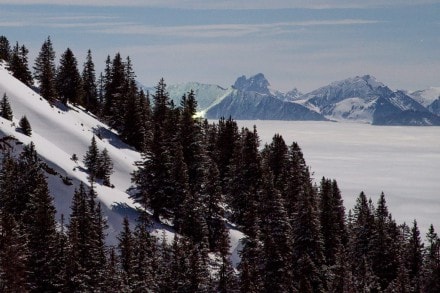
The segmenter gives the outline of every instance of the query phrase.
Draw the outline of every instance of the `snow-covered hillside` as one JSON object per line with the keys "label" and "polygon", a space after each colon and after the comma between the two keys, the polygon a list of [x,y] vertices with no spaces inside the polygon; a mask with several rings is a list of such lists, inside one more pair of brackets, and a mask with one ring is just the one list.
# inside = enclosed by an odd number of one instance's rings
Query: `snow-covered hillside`
{"label": "snow-covered hillside", "polygon": [[[130,173],[135,169],[134,162],[141,159],[140,154],[119,140],[113,131],[81,109],[70,105],[68,109],[62,105],[52,106],[32,90],[13,77],[2,65],[0,69],[0,95],[7,94],[14,114],[13,123],[7,120],[1,119],[0,136],[11,135],[26,144],[33,142],[39,155],[52,167],[63,176],[67,176],[72,179],[74,184],[70,186],[64,185],[59,177],[48,175],[50,189],[53,196],[59,217],[63,213],[67,218],[70,213],[70,204],[74,189],[81,181],[90,187],[82,160],[94,135],[102,137],[96,141],[100,150],[107,149],[114,165],[114,172],[111,176],[111,182],[115,188],[107,187],[99,184],[95,186],[98,194],[98,198],[103,204],[109,227],[109,240],[115,239],[115,234],[119,231],[124,216],[134,205],[126,191],[131,185]],[[32,129],[32,136],[28,137],[15,130],[19,120],[24,114],[29,119]],[[70,159],[74,153],[79,159],[77,163]]]}
{"label": "snow-covered hillside", "polygon": [[[71,105],[67,108],[61,105],[52,106],[39,95],[16,79],[6,70],[4,64],[0,64],[0,95],[7,94],[14,114],[13,122],[0,118],[0,137],[11,136],[25,144],[34,143],[38,153],[45,162],[60,174],[54,175],[47,174],[49,187],[57,210],[57,218],[64,214],[67,220],[70,213],[70,206],[75,187],[79,186],[80,182],[90,186],[82,160],[94,135],[102,139],[95,139],[100,150],[107,149],[114,165],[114,172],[111,177],[112,188],[98,184],[94,184],[99,199],[103,204],[103,210],[109,226],[107,239],[109,244],[115,244],[117,235],[121,229],[123,219],[126,215],[132,220],[136,218],[135,210],[136,206],[129,197],[128,190],[131,186],[131,173],[136,169],[135,162],[141,160],[141,154],[121,141],[113,130],[96,119],[89,113],[80,108]],[[239,231],[230,226],[231,258],[235,266],[239,261],[238,251],[240,247],[239,241],[244,235]],[[28,137],[17,130],[19,120],[25,114],[32,126],[32,136]],[[165,224],[155,223],[152,232],[160,238],[164,232],[170,240],[174,234],[171,228]],[[72,179],[73,186],[64,184],[60,176],[66,176]],[[71,160],[73,153],[79,158],[78,163]]]}

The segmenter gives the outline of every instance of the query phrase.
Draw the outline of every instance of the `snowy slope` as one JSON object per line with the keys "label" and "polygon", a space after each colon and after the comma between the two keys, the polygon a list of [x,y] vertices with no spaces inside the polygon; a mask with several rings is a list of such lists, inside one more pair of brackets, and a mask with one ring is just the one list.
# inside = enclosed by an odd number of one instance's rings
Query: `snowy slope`
{"label": "snowy slope", "polygon": [[410,96],[424,106],[427,107],[433,103],[436,100],[440,98],[440,87],[430,87],[430,88],[422,90],[416,91],[410,94]]}
{"label": "snowy slope", "polygon": [[[82,181],[90,187],[82,160],[87,150],[93,135],[100,133],[102,140],[97,139],[98,148],[102,149],[107,148],[114,165],[114,172],[111,177],[111,182],[116,187],[112,188],[97,184],[96,189],[100,201],[104,204],[104,208],[109,224],[109,240],[114,239],[115,234],[119,229],[126,210],[121,207],[135,207],[126,191],[130,186],[130,173],[135,169],[134,162],[141,159],[140,154],[121,142],[110,129],[79,108],[72,107],[68,109],[61,107],[52,106],[32,90],[10,75],[3,65],[0,68],[0,94],[6,93],[10,101],[14,116],[13,123],[17,125],[20,118],[25,114],[30,122],[32,129],[32,136],[28,137],[18,132],[10,121],[2,120],[0,131],[1,136],[10,135],[27,144],[33,142],[39,155],[52,167],[60,173],[73,179],[73,186],[63,185],[57,177],[49,176],[48,180],[58,213],[58,218],[62,213],[67,217],[70,213],[70,204],[74,189]],[[73,153],[80,159],[77,164],[70,159]]]}
{"label": "snowy slope", "polygon": [[[0,137],[11,136],[26,144],[33,142],[39,155],[51,167],[57,171],[59,175],[53,175],[47,174],[49,187],[57,210],[57,218],[64,214],[67,220],[70,213],[71,200],[75,188],[82,182],[90,187],[82,160],[90,144],[91,138],[99,133],[101,138],[96,140],[101,151],[106,147],[114,165],[114,172],[111,176],[111,182],[115,188],[110,188],[99,184],[95,185],[96,190],[109,226],[107,239],[109,244],[115,244],[117,236],[122,226],[123,217],[127,216],[133,221],[136,216],[134,209],[136,206],[130,198],[127,191],[131,186],[131,174],[135,169],[135,162],[140,160],[142,155],[121,141],[111,129],[80,108],[69,105],[69,110],[61,105],[52,107],[49,103],[29,88],[16,79],[4,68],[4,64],[0,64],[0,95],[7,94],[11,105],[14,117],[13,122],[0,118]],[[239,240],[244,236],[241,232],[231,228],[231,259],[238,263],[238,254]],[[164,234],[170,242],[175,234],[170,227],[164,224],[156,223],[153,228],[153,233],[160,237]],[[32,127],[32,136],[28,137],[17,131],[18,120],[24,115],[27,117]],[[72,178],[73,185],[69,186],[62,182],[60,175]],[[72,154],[76,154],[80,160],[76,163],[71,161]]]}

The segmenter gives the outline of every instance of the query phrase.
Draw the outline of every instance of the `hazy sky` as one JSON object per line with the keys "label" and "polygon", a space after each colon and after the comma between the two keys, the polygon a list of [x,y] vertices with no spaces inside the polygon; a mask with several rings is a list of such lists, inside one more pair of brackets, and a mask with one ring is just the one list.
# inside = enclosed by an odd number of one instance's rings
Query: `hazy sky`
{"label": "hazy sky", "polygon": [[162,76],[168,84],[191,81],[217,84],[226,87],[232,84],[238,76],[265,73],[273,88],[286,91],[296,87],[304,93],[334,81],[357,75],[370,74],[394,89],[414,90],[440,85],[440,1],[406,0],[336,0],[332,1],[288,0],[227,0],[91,0],[69,1],[69,5],[53,0],[0,0],[0,35],[5,35],[11,43],[25,44],[30,50],[30,62],[34,60],[44,40],[50,35],[58,58],[67,47],[71,48],[82,65],[87,49],[91,49],[97,70],[102,70],[107,54],[113,56],[117,52],[132,59],[138,80],[145,85],[155,85]]}

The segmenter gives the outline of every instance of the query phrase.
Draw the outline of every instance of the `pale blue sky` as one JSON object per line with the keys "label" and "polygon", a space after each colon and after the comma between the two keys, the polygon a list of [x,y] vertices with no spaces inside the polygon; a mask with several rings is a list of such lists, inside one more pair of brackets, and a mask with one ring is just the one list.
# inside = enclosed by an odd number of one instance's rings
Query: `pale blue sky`
{"label": "pale blue sky", "polygon": [[30,60],[33,61],[46,37],[50,34],[58,57],[69,46],[82,64],[88,48],[92,50],[94,60],[98,70],[102,70],[107,54],[113,56],[117,52],[132,59],[139,81],[146,85],[155,85],[162,76],[168,84],[180,82],[195,81],[218,84],[225,87],[231,85],[238,76],[264,73],[274,88],[286,91],[296,87],[305,93],[334,81],[357,75],[369,74],[393,88],[414,90],[440,85],[440,1],[406,0],[350,0],[319,1],[269,0],[233,0],[225,1],[203,0],[131,0],[90,0],[70,1],[69,5],[53,0],[0,0],[0,35],[6,35],[11,42],[24,43],[30,50]]}

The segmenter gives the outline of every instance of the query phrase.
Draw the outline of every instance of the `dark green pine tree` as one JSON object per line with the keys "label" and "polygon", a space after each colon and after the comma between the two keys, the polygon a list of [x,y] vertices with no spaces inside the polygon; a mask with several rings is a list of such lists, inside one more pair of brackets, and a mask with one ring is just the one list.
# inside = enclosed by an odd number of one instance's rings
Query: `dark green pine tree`
{"label": "dark green pine tree", "polygon": [[99,170],[99,156],[100,156],[95,137],[94,135],[91,140],[91,143],[83,159],[83,162],[89,173],[89,174],[91,181],[97,180],[96,179],[96,177]]}
{"label": "dark green pine tree", "polygon": [[370,251],[372,259],[372,265],[373,271],[378,278],[382,290],[385,290],[389,283],[390,283],[397,277],[398,261],[399,241],[400,237],[397,226],[388,211],[384,193],[381,193],[377,206],[375,217],[375,233],[369,237],[372,241]]}
{"label": "dark green pine tree", "polygon": [[132,287],[135,292],[144,292],[153,291],[157,292],[159,288],[157,281],[156,269],[158,264],[156,258],[156,241],[155,237],[150,235],[148,231],[149,223],[148,218],[145,212],[142,212],[139,218],[133,234],[133,282]]}
{"label": "dark green pine tree", "polygon": [[345,209],[342,201],[340,192],[336,182],[322,177],[319,190],[319,197],[321,232],[324,243],[324,253],[327,266],[333,266],[336,262],[336,257],[342,246],[345,246],[347,242],[347,233],[345,225]]}
{"label": "dark green pine tree", "polygon": [[106,82],[107,84],[105,92],[105,98],[103,112],[104,117],[108,121],[110,126],[119,131],[122,130],[125,107],[126,74],[126,68],[124,63],[122,60],[121,56],[118,52],[111,63],[110,72],[109,78],[106,71]]}
{"label": "dark green pine tree", "polygon": [[142,112],[143,111],[138,94],[136,86],[133,80],[127,88],[125,106],[123,126],[122,125],[121,136],[124,141],[133,146],[138,150],[142,150],[144,146],[145,130],[145,125],[143,121]]}
{"label": "dark green pine tree", "polygon": [[360,292],[367,290],[375,290],[372,292],[377,292],[379,284],[377,279],[372,270],[372,266],[370,256],[370,249],[372,245],[372,236],[375,232],[374,217],[374,211],[372,206],[368,201],[364,192],[361,192],[356,201],[356,204],[353,211],[353,220],[350,221],[349,236],[350,234],[349,247],[349,261],[351,265],[351,271],[356,282],[356,290]]}
{"label": "dark green pine tree", "polygon": [[103,181],[103,185],[107,186],[111,186],[110,177],[110,176],[113,172],[113,163],[108,153],[108,151],[105,147],[104,150],[99,154],[98,161],[98,165],[96,174],[96,178],[98,179],[102,179]]}
{"label": "dark green pine tree", "polygon": [[288,178],[286,181],[286,185],[285,190],[282,194],[284,199],[287,213],[292,222],[297,210],[297,203],[300,196],[305,192],[305,188],[310,188],[310,175],[309,170],[307,166],[301,149],[297,143],[293,142],[289,148],[288,153],[288,163],[287,170]]}
{"label": "dark green pine tree", "polygon": [[13,49],[11,53],[8,70],[12,70],[13,76],[25,84],[30,87],[33,86],[33,81],[32,74],[29,69],[28,60],[27,56],[29,52],[25,45],[19,46],[18,41]]}
{"label": "dark green pine tree", "polygon": [[312,292],[325,292],[327,287],[324,268],[325,261],[324,256],[324,250],[320,224],[319,219],[319,210],[317,204],[315,191],[309,178],[309,182],[304,182],[302,189],[297,200],[297,211],[293,218],[292,228],[293,242],[293,263],[297,263],[295,273],[295,279],[300,281],[295,285],[302,293],[303,288],[312,288]]}
{"label": "dark green pine tree", "polygon": [[13,215],[1,210],[0,217],[0,288],[2,292],[29,292],[31,289],[27,281],[28,275],[28,267],[27,265],[29,254],[27,247],[27,235],[14,218]]}
{"label": "dark green pine tree", "polygon": [[423,258],[424,244],[420,237],[420,232],[417,225],[417,221],[414,220],[407,243],[404,253],[400,256],[406,260],[407,269],[411,287],[413,292],[420,292],[422,289],[423,262]]}
{"label": "dark green pine tree", "polygon": [[8,120],[12,121],[13,115],[12,110],[10,105],[9,100],[5,92],[2,99],[0,102],[0,116]]}
{"label": "dark green pine tree", "polygon": [[288,174],[288,164],[289,160],[288,153],[288,148],[284,140],[280,134],[276,134],[269,145],[266,145],[262,155],[266,158],[267,163],[271,171],[273,177],[274,187],[278,189],[280,192],[284,193],[286,189],[286,185]]}
{"label": "dark green pine tree", "polygon": [[152,135],[151,142],[147,144],[143,157],[143,162],[140,163],[138,170],[134,172],[132,180],[138,186],[138,192],[132,196],[135,201],[141,204],[145,208],[150,207],[153,211],[153,218],[159,221],[159,216],[166,216],[165,210],[174,210],[174,204],[176,199],[171,196],[177,192],[184,192],[184,190],[175,189],[176,181],[172,178],[173,170],[179,167],[175,160],[176,156],[175,151],[178,150],[178,146],[175,142],[175,133],[174,110],[171,108],[169,95],[166,90],[166,84],[162,78],[158,85],[154,97],[154,106],[152,116]]}
{"label": "dark green pine tree", "polygon": [[105,277],[105,283],[103,287],[103,292],[124,292],[125,288],[123,284],[119,262],[115,247],[111,247],[109,248],[107,264],[105,270],[106,279]]}
{"label": "dark green pine tree", "polygon": [[33,291],[38,292],[51,292],[56,291],[57,278],[61,270],[57,265],[56,255],[57,236],[55,216],[55,208],[53,204],[53,200],[49,193],[48,185],[41,169],[35,174],[28,174],[28,176],[35,176],[36,186],[31,192],[25,215],[23,219],[28,237],[29,261],[28,263],[29,277],[28,281],[31,285]]}
{"label": "dark green pine tree", "polygon": [[55,54],[52,43],[50,37],[48,37],[43,44],[39,53],[35,61],[34,70],[34,75],[35,79],[39,82],[40,93],[42,97],[52,103],[54,102],[57,96],[56,91],[56,77],[55,58]]}
{"label": "dark green pine tree", "polygon": [[424,270],[424,274],[423,287],[422,292],[434,293],[435,292],[440,292],[440,239],[434,229],[433,225],[431,225],[427,234],[426,238],[426,242],[427,246],[425,250]]}
{"label": "dark green pine tree", "polygon": [[245,234],[252,224],[252,222],[247,215],[251,213],[251,209],[255,208],[259,202],[258,195],[262,182],[261,157],[258,149],[259,145],[259,139],[255,128],[252,132],[246,128],[241,131],[241,146],[239,151],[235,153],[230,166],[227,177],[229,178],[230,182],[226,192],[227,201],[232,209],[233,213],[232,217],[233,221],[242,226]]}
{"label": "dark green pine tree", "polygon": [[243,248],[240,252],[241,261],[238,266],[238,269],[240,277],[240,293],[257,292],[262,292],[262,288],[264,288],[264,280],[263,261],[261,257],[263,254],[263,248],[259,239],[260,233],[258,226],[259,221],[256,209],[255,212],[251,214],[253,223],[252,227],[246,235],[241,241]]}
{"label": "dark green pine tree", "polygon": [[67,105],[67,101],[73,104],[82,104],[82,97],[83,93],[82,82],[81,76],[78,70],[78,66],[77,61],[73,53],[70,48],[67,48],[65,52],[61,55],[60,62],[60,66],[58,67],[56,79],[56,86],[58,94],[60,99],[63,104]]}
{"label": "dark green pine tree", "polygon": [[212,151],[212,158],[216,163],[218,167],[220,175],[220,181],[222,184],[222,191],[225,193],[229,184],[227,177],[233,157],[234,157],[234,153],[239,152],[240,147],[239,142],[240,138],[237,123],[230,118],[226,120],[222,117],[219,121],[217,132],[218,132],[214,141],[215,145],[214,150],[216,151]]}
{"label": "dark green pine tree", "polygon": [[6,36],[2,35],[0,37],[0,60],[5,60],[3,61],[9,62],[11,50],[9,41]]}
{"label": "dark green pine tree", "polygon": [[271,173],[268,160],[263,163],[264,167],[263,179],[264,187],[261,191],[260,218],[261,216],[261,238],[264,245],[264,252],[263,256],[264,268],[264,292],[288,292],[293,290],[292,273],[293,267],[291,262],[292,256],[292,239],[290,238],[292,234],[292,230],[289,219],[285,210],[280,191],[274,187],[274,178]]}
{"label": "dark green pine tree", "polygon": [[68,235],[69,239],[69,244],[67,266],[67,286],[68,290],[92,291],[100,291],[104,283],[103,278],[103,271],[105,267],[104,235],[103,230],[105,227],[105,222],[103,221],[100,208],[96,204],[95,199],[96,195],[92,188],[88,193],[83,183],[75,190],[72,202],[70,219]]}
{"label": "dark green pine tree", "polygon": [[23,134],[28,135],[26,136],[31,136],[32,134],[32,129],[29,121],[25,115],[20,119],[19,124],[19,126]]}
{"label": "dark green pine tree", "polygon": [[129,287],[133,284],[134,274],[133,269],[134,271],[134,241],[133,234],[130,228],[129,222],[126,216],[123,221],[123,227],[118,237],[118,247],[119,253],[120,263],[122,270],[122,278],[124,286]]}
{"label": "dark green pine tree", "polygon": [[86,109],[87,110],[94,114],[99,114],[100,105],[98,99],[98,89],[96,81],[95,65],[92,59],[92,54],[90,48],[87,53],[86,61],[83,66],[82,76],[83,94],[83,104]]}

